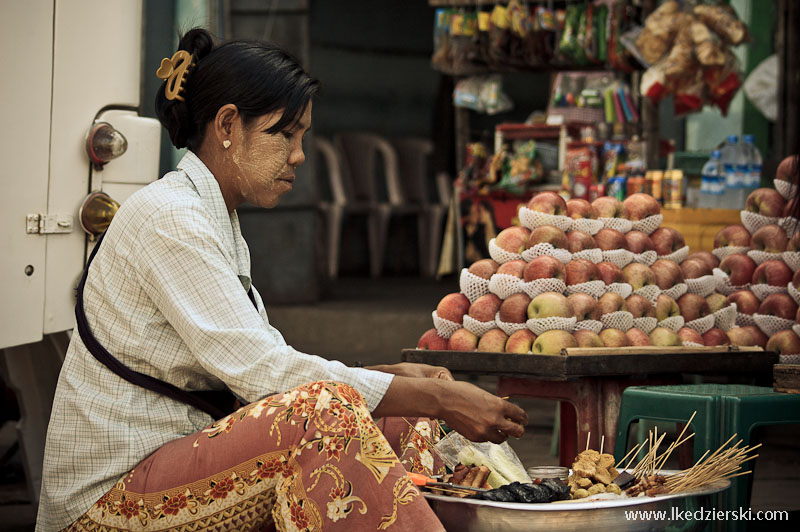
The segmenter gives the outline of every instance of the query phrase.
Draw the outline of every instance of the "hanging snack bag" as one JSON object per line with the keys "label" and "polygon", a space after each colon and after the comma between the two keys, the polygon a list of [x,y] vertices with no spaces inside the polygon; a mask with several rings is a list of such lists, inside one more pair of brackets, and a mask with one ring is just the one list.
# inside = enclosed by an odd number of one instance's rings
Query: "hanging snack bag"
{"label": "hanging snack bag", "polygon": [[626,72],[632,72],[633,68],[629,61],[629,55],[621,39],[622,35],[625,31],[628,18],[628,10],[629,6],[623,2],[617,2],[613,4],[610,15],[610,30],[607,48],[607,53],[610,66],[615,70]]}
{"label": "hanging snack bag", "polygon": [[694,47],[694,53],[699,63],[704,66],[724,66],[725,62],[725,55],[719,39],[715,34],[711,32],[707,25],[702,22],[696,20],[689,26],[689,32],[691,36]]}
{"label": "hanging snack bag", "polygon": [[729,105],[742,83],[742,76],[736,58],[730,51],[726,51],[726,62],[724,67],[718,67],[708,68],[703,71],[703,77],[708,88],[709,100],[712,104],[719,107],[723,115],[726,115]]}
{"label": "hanging snack bag", "polygon": [[679,4],[673,0],[669,0],[662,4],[647,17],[644,28],[636,40],[636,45],[642,56],[648,64],[652,65],[662,58],[669,50],[678,28],[675,24],[675,19],[679,11]]}
{"label": "hanging snack bag", "polygon": [[510,47],[511,36],[510,23],[506,7],[498,4],[494,8],[490,17],[489,44],[489,55],[488,53],[490,67],[497,69],[503,68],[508,62]]}
{"label": "hanging snack bag", "polygon": [[581,10],[579,5],[568,5],[566,11],[565,26],[559,42],[558,51],[562,58],[566,62],[570,62],[574,61],[578,54],[579,45],[578,40],[578,35],[581,19]]}
{"label": "hanging snack bag", "polygon": [[543,172],[541,164],[537,159],[537,151],[536,142],[532,140],[518,145],[510,158],[505,172],[498,186],[513,194],[522,194],[526,192],[531,184],[541,179]]}
{"label": "hanging snack bag", "polygon": [[694,7],[694,13],[698,19],[707,25],[710,29],[718,34],[722,40],[731,45],[737,45],[750,40],[746,24],[741,21],[734,10],[729,6],[715,5],[699,5]]}
{"label": "hanging snack bag", "polygon": [[452,15],[452,10],[439,8],[435,11],[435,20],[433,44],[434,50],[431,61],[433,68],[444,71],[449,71],[452,64],[452,53],[450,47],[450,19]]}

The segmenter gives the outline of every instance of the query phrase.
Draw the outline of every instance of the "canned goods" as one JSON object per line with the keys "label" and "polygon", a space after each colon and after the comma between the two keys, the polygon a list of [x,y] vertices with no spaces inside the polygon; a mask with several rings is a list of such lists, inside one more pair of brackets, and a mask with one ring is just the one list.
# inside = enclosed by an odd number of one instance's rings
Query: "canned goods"
{"label": "canned goods", "polygon": [[617,198],[619,201],[623,201],[626,196],[626,177],[618,175],[613,177],[608,180],[607,194],[608,196]]}

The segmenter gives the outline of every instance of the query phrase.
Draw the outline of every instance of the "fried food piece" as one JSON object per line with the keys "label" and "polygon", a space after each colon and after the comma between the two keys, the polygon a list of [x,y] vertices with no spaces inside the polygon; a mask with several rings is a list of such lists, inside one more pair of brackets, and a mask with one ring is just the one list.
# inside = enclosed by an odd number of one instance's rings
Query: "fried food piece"
{"label": "fried food piece", "polygon": [[453,474],[451,478],[451,483],[462,485],[462,482],[468,473],[469,473],[470,469],[469,467],[463,464],[458,464],[454,469]]}
{"label": "fried food piece", "polygon": [[590,487],[587,491],[589,495],[592,495],[606,492],[606,488],[604,484],[597,483]]}
{"label": "fried food piece", "polygon": [[618,485],[611,483],[606,488],[606,492],[609,493],[613,493],[619,495],[621,495],[622,491],[620,487]]}
{"label": "fried food piece", "polygon": [[572,494],[572,498],[575,499],[580,499],[585,498],[589,496],[589,494],[588,490],[584,489],[579,489]]}
{"label": "fried food piece", "polygon": [[598,467],[606,469],[615,465],[616,461],[613,455],[606,453],[604,453],[599,456]]}
{"label": "fried food piece", "polygon": [[592,476],[593,480],[603,484],[610,484],[612,480],[611,476],[607,469],[597,468],[595,475]]}
{"label": "fried food piece", "polygon": [[481,487],[486,481],[489,475],[490,471],[488,467],[484,465],[477,467],[478,471],[475,476],[471,485],[473,487]]}
{"label": "fried food piece", "polygon": [[587,478],[579,478],[577,482],[576,481],[576,485],[580,488],[588,489],[593,483],[591,479]]}
{"label": "fried food piece", "polygon": [[573,464],[573,470],[578,476],[586,478],[590,478],[595,474],[597,469],[594,463],[590,461],[586,460],[580,460]]}
{"label": "fried food piece", "polygon": [[588,459],[595,464],[599,459],[600,453],[597,451],[592,449],[588,449],[578,454],[575,461],[579,461]]}
{"label": "fried food piece", "polygon": [[665,494],[669,493],[669,489],[664,485],[661,485],[650,488],[644,492],[648,496],[653,497],[660,494]]}
{"label": "fried food piece", "polygon": [[619,476],[619,472],[612,466],[608,468],[608,471],[611,477],[612,481],[618,477]]}
{"label": "fried food piece", "polygon": [[463,479],[457,484],[467,486],[471,486],[475,479],[478,473],[479,469],[478,467],[471,467],[469,471]]}

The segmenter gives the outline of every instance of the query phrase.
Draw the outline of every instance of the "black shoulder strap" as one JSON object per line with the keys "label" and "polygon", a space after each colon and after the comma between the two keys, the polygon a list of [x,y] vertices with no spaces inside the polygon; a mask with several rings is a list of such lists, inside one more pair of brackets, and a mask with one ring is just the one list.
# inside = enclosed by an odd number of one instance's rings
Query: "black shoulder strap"
{"label": "black shoulder strap", "polygon": [[[75,310],[79,335],[89,351],[97,360],[126,381],[171,398],[189,405],[202,411],[217,419],[224,417],[234,410],[235,396],[228,391],[188,392],[171,384],[142,373],[133,370],[127,367],[105,349],[97,340],[92,333],[84,311],[83,298],[83,292],[90,265],[100,246],[104,234],[98,240],[89,258],[77,288],[77,298]],[[247,292],[253,304],[257,308],[252,289]]]}

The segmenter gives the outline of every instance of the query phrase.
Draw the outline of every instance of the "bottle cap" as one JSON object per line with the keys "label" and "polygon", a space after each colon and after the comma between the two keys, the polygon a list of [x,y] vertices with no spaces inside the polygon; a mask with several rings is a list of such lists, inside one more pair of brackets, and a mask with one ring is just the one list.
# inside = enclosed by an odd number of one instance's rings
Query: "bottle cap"
{"label": "bottle cap", "polygon": [[749,135],[743,135],[743,141],[746,143],[754,143],[754,135],[747,134]]}
{"label": "bottle cap", "polygon": [[711,153],[711,158],[714,159],[720,159],[721,157],[721,151],[719,150],[713,150]]}
{"label": "bottle cap", "polygon": [[727,142],[733,144],[737,143],[738,141],[738,136],[736,135],[729,135],[727,138]]}

